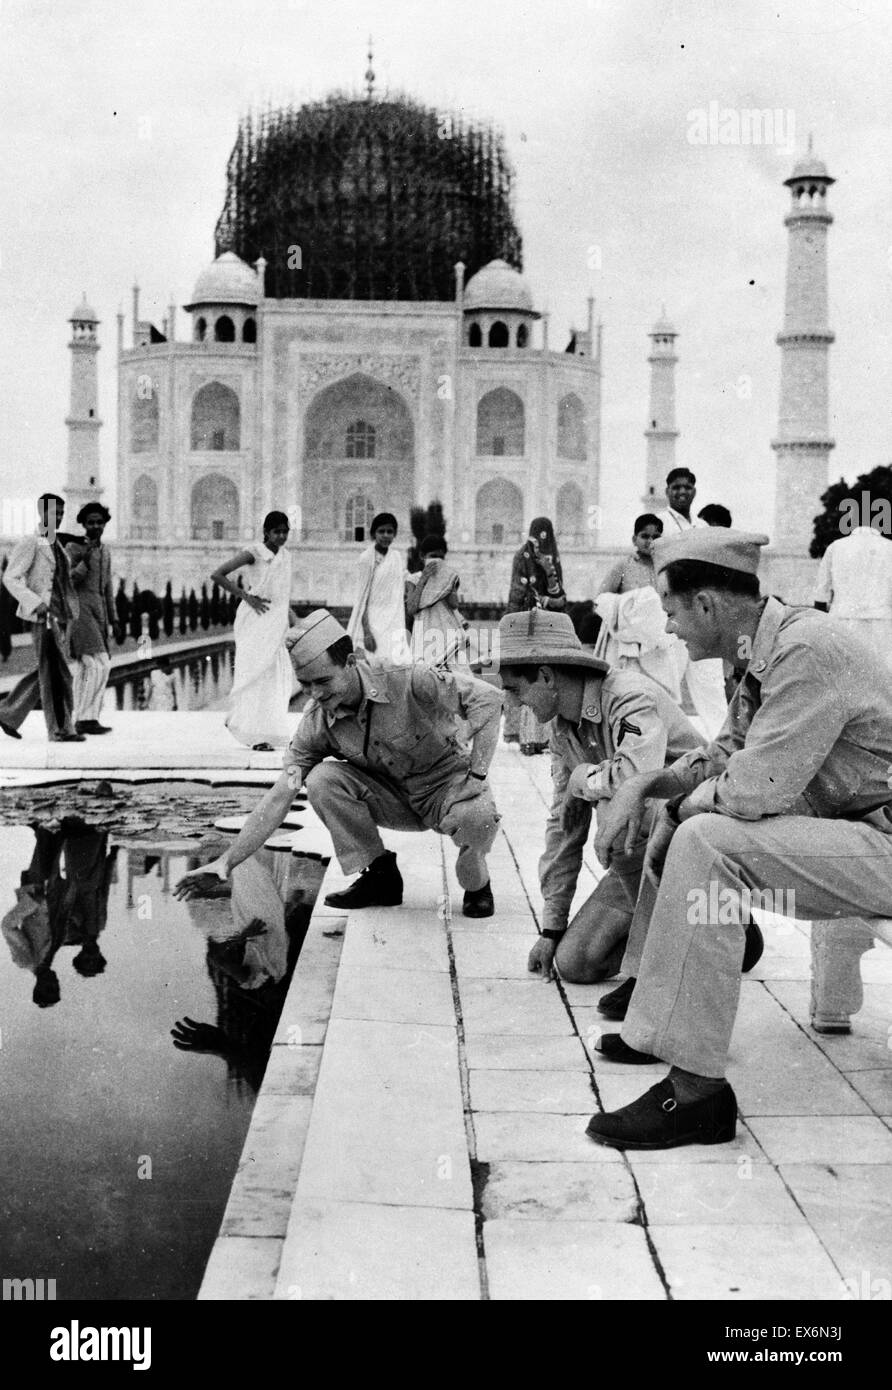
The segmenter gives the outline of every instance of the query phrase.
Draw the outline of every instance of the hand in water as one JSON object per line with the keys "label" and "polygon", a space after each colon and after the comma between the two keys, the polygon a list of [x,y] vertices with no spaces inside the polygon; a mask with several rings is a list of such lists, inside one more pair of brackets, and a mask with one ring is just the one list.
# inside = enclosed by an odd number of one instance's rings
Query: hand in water
{"label": "hand in water", "polygon": [[226,1049],[227,1042],[225,1034],[218,1027],[194,1021],[186,1017],[176,1023],[171,1030],[174,1046],[180,1050],[187,1050],[199,1052],[220,1052]]}
{"label": "hand in water", "polygon": [[230,871],[227,857],[225,854],[215,860],[187,872],[175,887],[173,896],[179,900],[184,900],[201,895],[201,880],[213,877],[224,882],[230,877]]}

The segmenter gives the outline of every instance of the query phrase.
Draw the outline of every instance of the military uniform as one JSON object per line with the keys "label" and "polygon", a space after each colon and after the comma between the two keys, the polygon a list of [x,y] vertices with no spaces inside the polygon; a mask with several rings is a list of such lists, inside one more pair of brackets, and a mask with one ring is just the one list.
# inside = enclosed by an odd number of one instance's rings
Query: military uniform
{"label": "military uniform", "polygon": [[[580,799],[594,804],[611,796],[616,788],[631,775],[656,770],[703,744],[701,736],[669,696],[655,682],[638,672],[611,670],[607,675],[595,674],[587,679],[582,695],[582,716],[577,726],[559,715],[552,723],[551,737],[553,798],[546,828],[546,846],[538,867],[544,902],[543,930],[565,930],[591,823],[590,807],[569,831],[562,831],[561,820],[571,775],[577,767],[588,767]],[[595,935],[605,977],[616,972],[635,907],[647,838],[647,830],[629,855],[615,853],[610,868],[572,920],[569,931],[586,941],[589,960]]]}
{"label": "military uniform", "polygon": [[364,869],[385,852],[377,827],[401,830],[434,830],[450,836],[460,849],[455,871],[462,887],[475,892],[489,882],[485,858],[495,839],[499,818],[489,785],[467,798],[470,772],[485,773],[488,767],[475,765],[473,743],[470,756],[458,741],[456,719],[466,719],[471,737],[495,750],[502,702],[499,690],[464,673],[448,673],[418,662],[410,667],[375,667],[356,661],[363,696],[357,710],[338,709],[330,714],[311,700],[285,755],[285,769],[299,768],[312,807],[329,830],[340,865],[347,875]]}
{"label": "military uniform", "polygon": [[622,1031],[624,1042],[702,1077],[722,1077],[738,1003],[745,920],[727,921],[724,911],[706,922],[696,905],[711,901],[746,903],[754,891],[783,892],[786,914],[805,919],[888,915],[892,894],[892,795],[888,781],[892,755],[892,698],[886,663],[825,614],[766,599],[754,637],[751,656],[718,738],[706,748],[688,753],[672,765],[680,790],[690,793],[684,807],[702,812],[684,820],[671,841],[657,894],[641,889],[633,935],[642,917],[647,928],[637,983]]}

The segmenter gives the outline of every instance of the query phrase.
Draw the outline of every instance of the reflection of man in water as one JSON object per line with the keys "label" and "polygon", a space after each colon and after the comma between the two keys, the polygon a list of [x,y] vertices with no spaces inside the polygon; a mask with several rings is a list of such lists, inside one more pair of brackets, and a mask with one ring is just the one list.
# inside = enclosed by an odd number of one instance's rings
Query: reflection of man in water
{"label": "reflection of man in water", "polygon": [[73,819],[55,830],[34,824],[35,844],[30,865],[22,872],[15,905],[0,924],[14,962],[35,974],[33,1002],[43,1009],[60,1002],[60,983],[53,964],[58,951],[62,945],[78,945],[81,949],[71,962],[80,975],[88,977],[102,973],[106,963],[98,945],[98,936],[106,925],[108,896],[115,850],[107,854],[107,832],[98,832]]}
{"label": "reflection of man in water", "polygon": [[220,922],[215,910],[203,911],[199,901],[204,887],[201,878],[191,878],[181,896],[195,903],[190,915],[208,939],[207,966],[218,997],[218,1022],[215,1026],[184,1017],[171,1029],[174,1045],[180,1050],[211,1053],[225,1058],[233,1077],[246,1080],[253,1090],[259,1090],[287,986],[290,941],[286,916],[290,854],[262,849],[232,870],[231,922]]}
{"label": "reflection of man in water", "polygon": [[107,850],[108,833],[94,831],[77,823],[66,837],[64,845],[64,866],[67,883],[74,886],[74,897],[67,915],[64,945],[81,946],[72,961],[73,968],[86,979],[104,973],[107,962],[99,947],[98,938],[106,925],[109,893],[117,847]]}

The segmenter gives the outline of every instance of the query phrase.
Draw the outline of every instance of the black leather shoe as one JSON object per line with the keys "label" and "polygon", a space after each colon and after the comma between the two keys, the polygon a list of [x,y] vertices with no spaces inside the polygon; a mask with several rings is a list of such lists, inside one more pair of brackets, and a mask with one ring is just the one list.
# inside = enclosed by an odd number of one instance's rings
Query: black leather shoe
{"label": "black leather shoe", "polygon": [[629,977],[615,989],[602,997],[598,1002],[597,1007],[598,1011],[606,1018],[613,1021],[621,1021],[625,1019],[628,1007],[636,982],[636,977]]}
{"label": "black leather shoe", "polygon": [[462,910],[464,917],[475,918],[486,918],[494,915],[494,900],[490,882],[477,890],[465,890]]}
{"label": "black leather shoe", "polygon": [[9,737],[17,740],[21,740],[21,734],[11,726],[4,723],[0,722],[0,730]]}
{"label": "black leather shoe", "polygon": [[602,1054],[611,1061],[636,1065],[652,1064],[660,1060],[654,1056],[637,1051],[629,1046],[623,1039],[620,1033],[607,1033],[601,1035],[596,1044],[596,1050]]}
{"label": "black leather shoe", "polygon": [[403,882],[396,863],[396,855],[392,852],[385,852],[361,873],[353,883],[343,890],[325,895],[325,904],[340,908],[355,909],[377,906],[390,906],[401,905],[403,898]]}
{"label": "black leather shoe", "polygon": [[746,928],[745,947],[741,969],[743,974],[749,972],[758,962],[762,956],[764,949],[764,939],[761,931],[757,923],[751,922]]}
{"label": "black leather shoe", "polygon": [[737,1107],[736,1096],[727,1082],[719,1092],[694,1102],[679,1105],[676,1100],[673,1083],[666,1078],[630,1104],[614,1112],[593,1116],[585,1132],[597,1143],[614,1148],[639,1150],[673,1148],[688,1144],[718,1144],[732,1141],[736,1133]]}
{"label": "black leather shoe", "polygon": [[69,732],[61,732],[52,736],[52,741],[67,742],[82,742],[87,741],[86,735],[77,732],[71,731]]}
{"label": "black leather shoe", "polygon": [[76,725],[77,732],[89,735],[95,735],[104,734],[112,731],[111,726],[104,726],[96,720],[90,720],[88,721],[78,721]]}

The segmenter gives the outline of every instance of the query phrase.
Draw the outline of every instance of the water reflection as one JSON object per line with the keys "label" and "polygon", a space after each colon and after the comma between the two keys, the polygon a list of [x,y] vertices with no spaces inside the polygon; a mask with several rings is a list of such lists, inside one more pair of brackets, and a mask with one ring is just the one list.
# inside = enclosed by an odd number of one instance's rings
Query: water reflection
{"label": "water reflection", "polygon": [[171,1029],[175,1048],[186,1051],[212,1053],[226,1060],[230,1078],[256,1092],[262,1080],[290,976],[306,927],[299,911],[305,896],[295,883],[289,884],[292,855],[264,848],[233,869],[229,883],[208,885],[208,891],[215,896],[230,889],[231,920],[226,924],[207,912],[200,896],[187,899],[188,911],[207,939],[207,968],[217,996],[217,1024],[202,1023],[185,1016]]}
{"label": "water reflection", "polygon": [[322,866],[284,851],[265,851],[241,867],[228,900],[177,901],[168,889],[186,869],[220,852],[216,831],[205,840],[136,838],[71,817],[42,826],[32,817],[29,824],[5,826],[0,841],[0,1015],[3,1025],[0,1131],[3,1135],[4,1179],[0,1204],[0,1266],[11,1276],[37,1269],[58,1282],[58,1299],[194,1298],[221,1221]]}
{"label": "water reflection", "polygon": [[[224,708],[231,688],[234,665],[234,646],[179,659],[172,657],[170,661],[178,711]],[[150,672],[128,675],[109,690],[106,701],[109,710],[142,710],[147,708],[150,690]]]}
{"label": "water reflection", "polygon": [[30,863],[22,872],[13,907],[4,917],[0,926],[15,965],[34,973],[33,1002],[42,1009],[56,1005],[61,997],[61,983],[54,964],[62,946],[78,947],[70,963],[79,975],[88,979],[104,972],[107,963],[97,940],[106,926],[110,885],[113,878],[117,847],[108,848],[108,833],[94,830],[79,820],[64,819],[57,830],[34,824],[35,843]]}

